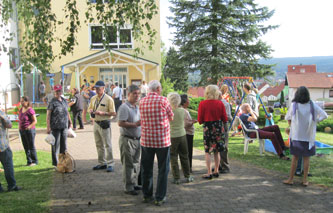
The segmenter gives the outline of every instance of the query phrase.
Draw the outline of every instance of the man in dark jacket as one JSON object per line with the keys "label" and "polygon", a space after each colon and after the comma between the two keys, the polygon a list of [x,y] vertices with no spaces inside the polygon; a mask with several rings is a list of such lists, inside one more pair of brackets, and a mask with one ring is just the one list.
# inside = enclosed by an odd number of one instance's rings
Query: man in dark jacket
{"label": "man in dark jacket", "polygon": [[73,114],[73,130],[76,130],[76,120],[80,121],[79,122],[80,129],[84,129],[83,123],[82,120],[83,102],[83,98],[81,94],[79,93],[78,89],[74,88],[73,87],[72,91],[71,91],[73,96],[72,97],[71,102],[67,105],[69,105]]}

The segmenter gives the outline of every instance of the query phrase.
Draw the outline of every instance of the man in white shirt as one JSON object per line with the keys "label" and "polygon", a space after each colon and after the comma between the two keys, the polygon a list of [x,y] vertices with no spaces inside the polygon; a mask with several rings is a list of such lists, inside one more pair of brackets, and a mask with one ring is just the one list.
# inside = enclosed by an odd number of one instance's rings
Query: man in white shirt
{"label": "man in white shirt", "polygon": [[122,103],[122,87],[121,89],[118,85],[118,82],[115,82],[115,86],[117,86],[113,89],[112,98],[114,99],[116,112],[118,112],[118,109]]}
{"label": "man in white shirt", "polygon": [[148,91],[148,86],[146,82],[144,81],[143,80],[141,87],[140,85],[141,91],[141,98],[145,97],[147,95]]}

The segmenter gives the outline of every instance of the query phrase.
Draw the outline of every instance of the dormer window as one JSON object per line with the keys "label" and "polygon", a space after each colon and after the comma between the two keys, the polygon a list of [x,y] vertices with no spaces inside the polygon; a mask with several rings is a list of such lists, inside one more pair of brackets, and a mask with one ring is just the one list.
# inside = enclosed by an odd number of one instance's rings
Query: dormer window
{"label": "dormer window", "polygon": [[103,26],[99,25],[91,25],[89,28],[90,48],[93,49],[104,49],[103,45],[103,41],[107,38],[110,42],[109,45],[111,48],[118,49],[131,49],[133,48],[133,44],[132,33],[131,27],[125,27],[118,29],[116,27],[112,26],[107,26],[104,35],[103,32]]}

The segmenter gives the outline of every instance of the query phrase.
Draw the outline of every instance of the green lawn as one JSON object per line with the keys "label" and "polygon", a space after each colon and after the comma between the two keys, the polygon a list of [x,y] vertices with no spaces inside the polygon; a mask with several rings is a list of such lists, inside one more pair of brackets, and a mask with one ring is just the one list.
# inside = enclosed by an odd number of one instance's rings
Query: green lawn
{"label": "green lawn", "polygon": [[[18,186],[23,187],[23,189],[17,192],[11,192],[9,193],[5,192],[0,194],[0,212],[48,212],[50,203],[51,191],[51,187],[53,180],[53,175],[54,171],[51,162],[51,154],[47,152],[38,151],[38,155],[39,165],[32,167],[27,167],[25,154],[22,150],[18,152],[14,152],[13,154],[15,177]],[[5,190],[7,189],[7,184],[5,180],[3,172],[0,172],[0,181],[2,185]]]}
{"label": "green lawn", "polygon": [[[246,155],[243,154],[244,146],[243,141],[243,137],[229,137],[229,158],[249,163],[260,167],[285,173],[287,178],[289,172],[290,166],[290,161],[280,160],[277,156],[267,152],[262,156],[260,156],[259,151],[259,143],[256,141],[249,145],[249,149]],[[314,176],[310,178],[310,182],[331,187],[333,187],[333,174],[332,170],[333,164],[333,154],[327,155],[317,156],[311,157],[310,167],[311,167],[310,171]],[[203,138],[202,127],[196,123],[195,125],[194,147],[203,150]],[[333,134],[325,133],[317,133],[316,139],[324,143],[333,145],[333,141],[332,140]],[[287,126],[288,125],[286,121],[280,121],[278,124],[280,127],[284,138],[288,138],[284,131]]]}

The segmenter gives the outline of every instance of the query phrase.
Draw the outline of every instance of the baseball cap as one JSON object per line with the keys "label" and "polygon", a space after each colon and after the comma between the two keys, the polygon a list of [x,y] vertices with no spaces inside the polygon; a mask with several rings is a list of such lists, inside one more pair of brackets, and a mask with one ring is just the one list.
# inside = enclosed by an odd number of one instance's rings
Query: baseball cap
{"label": "baseball cap", "polygon": [[100,87],[104,87],[105,85],[103,81],[97,81],[95,85],[96,88]]}
{"label": "baseball cap", "polygon": [[60,85],[55,85],[54,87],[54,91],[61,91],[62,90],[62,86]]}

